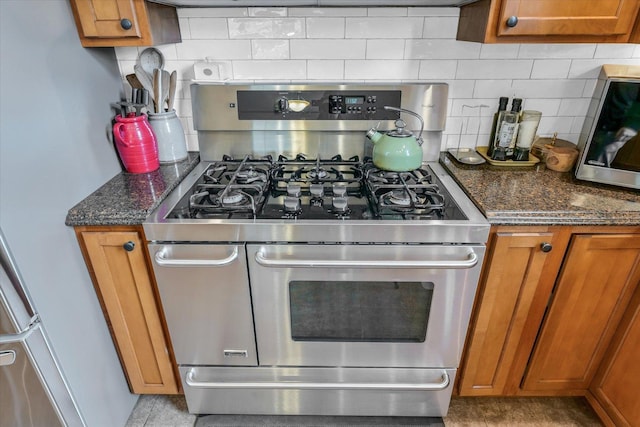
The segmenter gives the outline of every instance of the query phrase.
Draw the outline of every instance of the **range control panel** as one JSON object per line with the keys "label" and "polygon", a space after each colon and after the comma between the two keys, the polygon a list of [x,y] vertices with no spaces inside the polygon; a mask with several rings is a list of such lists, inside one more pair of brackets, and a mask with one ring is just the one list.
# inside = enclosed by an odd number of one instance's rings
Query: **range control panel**
{"label": "range control panel", "polygon": [[239,120],[392,120],[400,117],[398,112],[385,110],[383,106],[401,107],[401,90],[373,90],[365,92],[343,91],[256,91],[237,91],[237,104],[229,107],[237,108]]}

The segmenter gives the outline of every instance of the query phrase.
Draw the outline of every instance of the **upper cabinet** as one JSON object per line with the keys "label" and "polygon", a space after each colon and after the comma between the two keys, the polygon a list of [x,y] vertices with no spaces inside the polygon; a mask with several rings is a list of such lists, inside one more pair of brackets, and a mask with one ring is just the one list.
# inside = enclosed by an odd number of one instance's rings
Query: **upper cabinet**
{"label": "upper cabinet", "polygon": [[640,36],[634,29],[640,8],[639,0],[496,0],[483,0],[461,7],[457,40],[491,43],[608,43],[622,43],[638,41]]}
{"label": "upper cabinet", "polygon": [[181,38],[177,14],[175,7],[139,0],[70,0],[81,42],[84,47],[135,46],[147,46],[181,42]]}

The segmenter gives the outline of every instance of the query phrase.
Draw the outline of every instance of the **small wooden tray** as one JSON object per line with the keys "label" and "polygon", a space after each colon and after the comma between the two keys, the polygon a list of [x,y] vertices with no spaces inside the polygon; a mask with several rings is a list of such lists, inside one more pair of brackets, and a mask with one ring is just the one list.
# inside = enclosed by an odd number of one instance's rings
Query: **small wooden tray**
{"label": "small wooden tray", "polygon": [[489,164],[497,166],[514,167],[521,167],[532,166],[540,162],[539,158],[529,153],[529,157],[528,161],[518,161],[508,160],[504,161],[491,159],[487,154],[488,146],[480,146],[475,149]]}

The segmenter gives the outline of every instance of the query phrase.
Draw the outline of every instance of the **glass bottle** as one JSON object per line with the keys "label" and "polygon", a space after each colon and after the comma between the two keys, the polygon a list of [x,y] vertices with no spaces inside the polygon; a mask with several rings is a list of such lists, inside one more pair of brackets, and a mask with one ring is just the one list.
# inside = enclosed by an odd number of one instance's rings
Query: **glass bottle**
{"label": "glass bottle", "polygon": [[508,160],[508,151],[517,128],[519,116],[519,112],[522,100],[517,98],[513,98],[511,111],[505,112],[496,132],[496,142],[494,146],[494,151],[491,157],[494,160]]}
{"label": "glass bottle", "polygon": [[498,111],[494,114],[491,132],[488,145],[487,152],[487,157],[492,157],[493,154],[497,127],[502,120],[502,118],[506,110],[508,102],[508,97],[500,97]]}
{"label": "glass bottle", "polygon": [[521,118],[521,113],[522,99],[514,98],[512,104],[511,112],[517,113],[517,119],[515,128],[512,135],[512,138],[507,149],[506,155],[508,159],[512,158],[514,153],[517,139],[517,135],[519,130],[519,125]]}

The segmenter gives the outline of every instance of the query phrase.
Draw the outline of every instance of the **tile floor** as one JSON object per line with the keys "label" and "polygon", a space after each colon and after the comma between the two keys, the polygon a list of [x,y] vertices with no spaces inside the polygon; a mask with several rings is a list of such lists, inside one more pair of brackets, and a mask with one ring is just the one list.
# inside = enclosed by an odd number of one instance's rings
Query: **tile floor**
{"label": "tile floor", "polygon": [[[583,398],[459,398],[452,399],[448,415],[444,420],[445,427],[478,427],[505,426],[524,427],[581,426],[596,427],[602,425],[593,411]],[[142,395],[137,403],[125,427],[193,427],[197,416],[188,414],[184,396],[170,396]]]}

